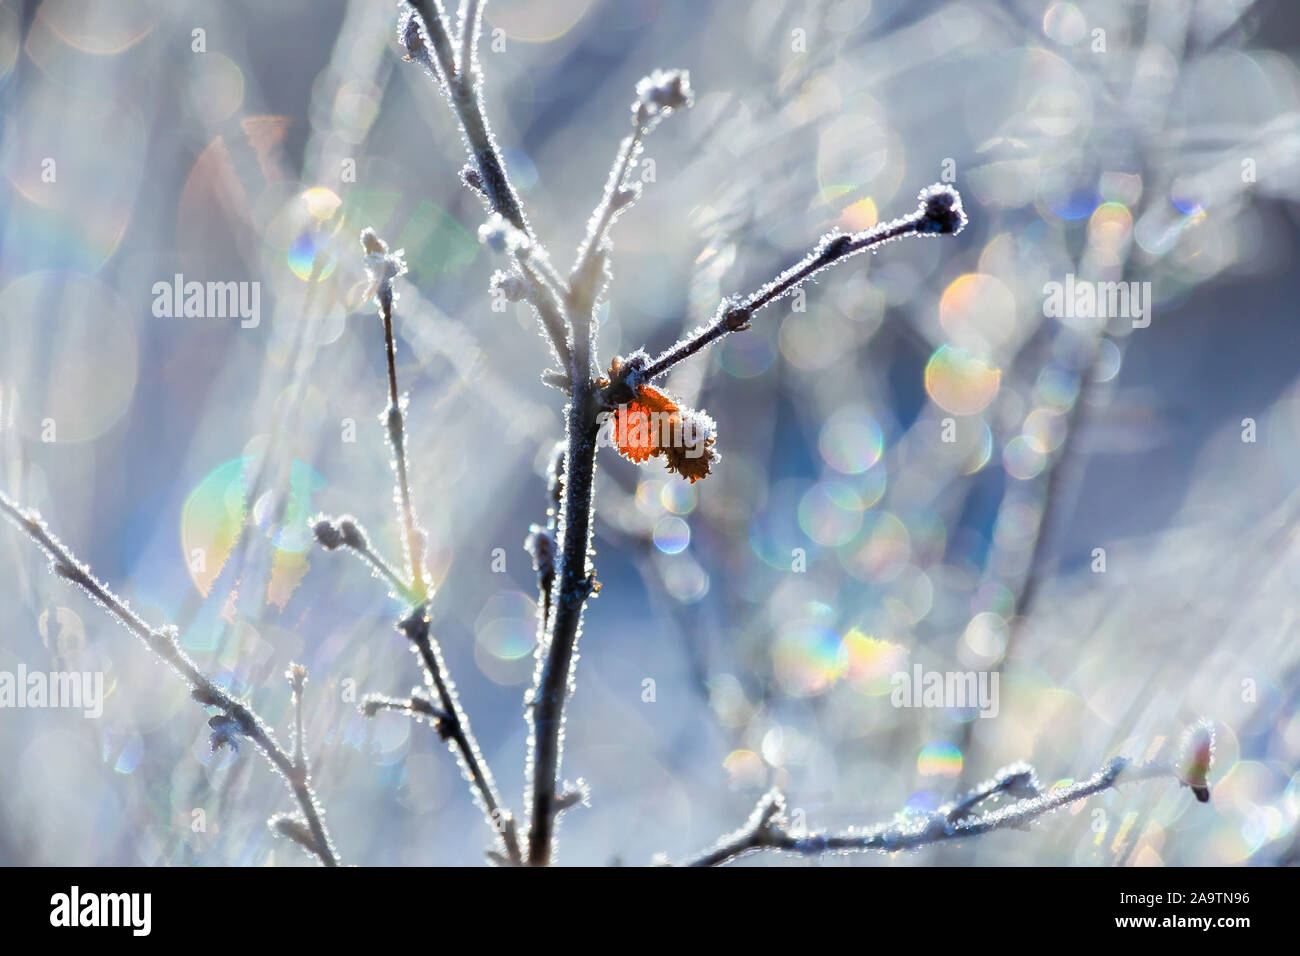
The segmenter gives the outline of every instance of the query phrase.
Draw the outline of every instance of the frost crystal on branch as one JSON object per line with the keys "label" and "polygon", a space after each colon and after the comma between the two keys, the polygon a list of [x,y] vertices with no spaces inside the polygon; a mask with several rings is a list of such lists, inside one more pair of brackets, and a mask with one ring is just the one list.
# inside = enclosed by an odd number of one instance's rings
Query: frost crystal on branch
{"label": "frost crystal on branch", "polygon": [[693,93],[690,87],[688,71],[679,69],[669,70],[656,69],[648,76],[639,81],[636,87],[638,100],[633,109],[643,112],[647,118],[657,118],[679,108],[690,107],[693,103]]}
{"label": "frost crystal on branch", "polygon": [[[888,824],[836,833],[792,832],[784,815],[785,800],[777,790],[770,791],[762,798],[743,827],[719,840],[711,849],[691,862],[690,866],[717,866],[757,850],[772,849],[805,855],[818,855],[830,852],[880,851],[890,853],[923,847],[944,841],[976,836],[1002,829],[1023,829],[1036,820],[1063,807],[1126,782],[1145,780],[1179,780],[1177,772],[1167,764],[1157,763],[1135,766],[1122,757],[1113,758],[1087,779],[1042,792],[1033,769],[1026,763],[1013,764],[956,800],[926,814],[905,817]],[[1013,802],[997,809],[976,814],[979,805],[998,795],[1013,797]]]}
{"label": "frost crystal on branch", "polygon": [[529,240],[526,234],[498,214],[494,212],[486,222],[479,227],[478,234],[479,241],[497,254],[513,254],[528,248]]}

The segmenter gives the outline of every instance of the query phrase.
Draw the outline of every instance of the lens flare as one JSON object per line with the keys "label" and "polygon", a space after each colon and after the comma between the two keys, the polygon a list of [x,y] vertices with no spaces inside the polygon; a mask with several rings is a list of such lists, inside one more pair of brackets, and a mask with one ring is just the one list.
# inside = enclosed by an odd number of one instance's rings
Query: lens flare
{"label": "lens flare", "polygon": [[823,458],[829,466],[842,473],[855,475],[866,471],[879,461],[883,452],[883,433],[878,423],[866,410],[855,406],[847,406],[838,410],[829,417],[822,428],[819,439],[819,449]]}
{"label": "lens flare", "polygon": [[675,555],[682,552],[689,546],[691,537],[689,525],[683,519],[673,516],[669,516],[661,519],[657,522],[653,534],[654,544],[662,553]]}
{"label": "lens flare", "polygon": [[[230,556],[247,514],[247,500],[256,469],[257,458],[243,456],[219,465],[197,484],[187,497],[182,508],[180,537],[183,556],[195,587],[206,598]],[[308,520],[313,513],[312,496],[326,485],[323,477],[306,463],[295,461],[291,464],[288,494],[281,513],[277,516],[269,493],[263,494],[253,506],[253,518],[261,531],[270,535],[274,548],[268,594],[268,599],[282,607],[307,571],[306,553],[312,541]]]}
{"label": "lens flare", "polygon": [[923,748],[918,756],[917,763],[917,772],[923,776],[938,776],[954,778],[960,775],[963,765],[962,753],[955,745],[947,741],[935,741]]}
{"label": "lens flare", "polygon": [[926,390],[932,400],[943,409],[956,415],[972,415],[981,412],[991,404],[1000,388],[1001,371],[964,349],[956,348],[945,344],[935,351],[926,365],[924,377]]}
{"label": "lens flare", "polygon": [[790,627],[781,634],[772,650],[774,673],[779,684],[791,697],[810,697],[823,693],[848,672],[849,652],[838,634],[829,627],[814,623],[802,623]]}
{"label": "lens flare", "polygon": [[888,581],[896,577],[909,562],[912,555],[912,544],[909,531],[900,519],[892,513],[867,513],[865,532],[859,542],[840,552],[842,564],[849,573],[863,581]]}
{"label": "lens flare", "polygon": [[890,693],[892,675],[906,667],[908,651],[904,646],[872,636],[855,627],[844,636],[843,641],[848,657],[848,679],[852,686],[861,693],[871,696],[882,696]]}
{"label": "lens flare", "polygon": [[1038,476],[1046,466],[1047,455],[1025,436],[1019,435],[1008,442],[1003,452],[1003,463],[1007,473],[1013,477],[1022,480],[1028,480]]}
{"label": "lens flare", "polygon": [[944,291],[939,304],[940,322],[950,341],[959,346],[984,353],[1005,345],[1016,332],[1016,300],[1012,291],[996,276],[979,273],[966,273],[953,280]]}
{"label": "lens flare", "polygon": [[322,281],[334,272],[337,265],[337,254],[334,249],[333,230],[328,225],[343,203],[337,194],[325,187],[312,187],[302,192],[299,197],[299,218],[303,220],[302,228],[291,241],[288,251],[288,263],[293,274],[303,281],[310,281],[320,257],[320,272],[317,281]]}
{"label": "lens flare", "polygon": [[855,537],[863,522],[862,502],[852,488],[842,483],[834,481],[823,481],[814,486],[801,499],[798,512],[800,526],[810,539],[821,545],[834,547],[845,544]]}

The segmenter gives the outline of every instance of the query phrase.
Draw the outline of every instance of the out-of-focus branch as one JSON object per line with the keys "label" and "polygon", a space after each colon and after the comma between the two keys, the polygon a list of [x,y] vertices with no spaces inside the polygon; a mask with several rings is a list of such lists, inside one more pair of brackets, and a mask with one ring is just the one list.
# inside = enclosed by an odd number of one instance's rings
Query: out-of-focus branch
{"label": "out-of-focus branch", "polygon": [[[1135,765],[1117,756],[1087,779],[1041,794],[1033,772],[1025,763],[1002,769],[992,780],[978,786],[959,799],[928,814],[866,829],[838,833],[798,832],[790,828],[784,796],[775,789],[764,795],[743,827],[720,840],[714,847],[689,863],[693,866],[717,866],[756,850],[772,849],[805,855],[858,851],[896,852],[976,836],[1004,829],[1023,829],[1042,816],[1100,792],[1115,788],[1121,783],[1167,779],[1186,784],[1168,763]],[[999,793],[1019,798],[1004,807],[974,815],[979,805]]]}
{"label": "out-of-focus branch", "polygon": [[476,61],[477,45],[481,30],[481,22],[483,3],[479,0],[462,0],[459,15],[459,32],[460,52],[457,68],[461,81],[473,84],[479,82],[480,76]]}
{"label": "out-of-focus branch", "polygon": [[166,663],[191,686],[191,695],[201,704],[223,712],[210,720],[213,748],[228,744],[236,746],[240,736],[253,741],[286,783],[301,809],[302,820],[294,820],[298,834],[289,834],[282,822],[294,818],[274,817],[268,822],[274,830],[295,840],[327,866],[336,866],[340,862],[326,829],[310,781],[306,759],[301,750],[301,686],[295,692],[299,742],[292,756],[281,748],[262,719],[243,701],[231,696],[200,669],[181,647],[175,627],[153,628],[79,562],[71,552],[51,534],[40,515],[26,510],[0,491],[0,511],[50,556],[54,573],[82,589],[143,642],[150,651]]}

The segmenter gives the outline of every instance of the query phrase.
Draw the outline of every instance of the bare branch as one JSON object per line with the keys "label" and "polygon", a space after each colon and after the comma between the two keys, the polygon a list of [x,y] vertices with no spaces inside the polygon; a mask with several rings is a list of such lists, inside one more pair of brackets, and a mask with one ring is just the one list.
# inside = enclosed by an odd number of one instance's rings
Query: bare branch
{"label": "bare branch", "polygon": [[398,511],[404,527],[408,564],[414,579],[409,584],[373,550],[364,531],[350,516],[336,520],[323,515],[314,519],[313,532],[319,543],[328,550],[351,549],[392,585],[395,594],[413,607],[396,626],[412,641],[423,663],[426,681],[435,691],[441,707],[440,711],[414,697],[400,704],[389,698],[367,698],[361,709],[370,717],[383,706],[433,717],[438,734],[451,745],[492,830],[502,842],[507,860],[518,863],[522,859],[512,815],[502,807],[491,775],[459,703],[438,646],[430,632],[428,609],[431,592],[425,577],[425,535],[415,522],[404,443],[404,421],[400,406],[395,361],[392,281],[405,270],[399,253],[392,253],[370,228],[362,232],[362,242],[380,316],[384,323],[388,378],[388,404],[386,417],[390,443],[394,450],[393,463],[398,482]]}
{"label": "bare branch", "polygon": [[[445,92],[449,94],[457,79],[457,73],[452,42],[448,31],[446,17],[441,0],[406,0],[418,15],[418,20],[410,16],[402,26],[402,36],[408,52],[408,59],[414,59],[426,67],[443,86]],[[424,30],[424,36],[419,35],[421,25]],[[432,45],[433,55],[428,54]],[[429,39],[426,45],[425,36]]]}
{"label": "bare branch", "polygon": [[[438,79],[458,119],[472,160],[477,169],[482,189],[494,210],[521,231],[532,235],[516,192],[510,183],[482,107],[478,83],[460,83],[456,70],[444,12],[440,0],[405,0],[413,8],[399,28],[399,38],[408,52],[407,59],[421,63]],[[430,44],[433,49],[433,58],[429,53]]]}
{"label": "bare branch", "polygon": [[447,741],[457,754],[464,774],[470,783],[489,825],[504,845],[507,859],[516,864],[522,862],[515,821],[512,814],[502,806],[489,768],[481,753],[462,710],[454,686],[447,674],[439,647],[431,636],[427,604],[421,604],[398,624],[398,628],[411,640],[420,656],[428,679],[442,706],[441,712],[436,715],[435,726],[440,736]]}
{"label": "bare branch", "polygon": [[586,234],[570,274],[569,282],[573,292],[575,310],[590,309],[597,295],[596,278],[600,273],[594,258],[604,249],[611,226],[619,214],[634,203],[640,193],[639,184],[629,185],[627,179],[640,154],[644,137],[666,116],[678,108],[689,108],[693,103],[688,71],[657,71],[638,83],[638,98],[632,105],[634,132],[622,141],[603,194],[589,221]]}
{"label": "bare branch", "polygon": [[480,34],[483,3],[478,0],[462,0],[459,15],[459,33],[460,53],[457,65],[459,77],[462,83],[477,83],[479,78],[476,60],[477,45]]}
{"label": "bare branch", "polygon": [[746,329],[753,315],[768,304],[791,293],[826,268],[867,250],[875,250],[887,242],[906,236],[929,236],[959,233],[967,221],[958,192],[948,185],[935,184],[922,191],[917,212],[853,234],[827,234],[809,254],[775,278],[744,298],[729,298],[720,303],[712,321],[681,340],[657,357],[645,370],[645,379],[652,380],[662,376],[677,364],[728,333]]}
{"label": "bare branch", "polygon": [[419,718],[428,718],[436,722],[448,719],[448,715],[434,707],[430,702],[417,694],[407,698],[395,698],[378,694],[367,694],[363,698],[359,709],[364,716],[372,717],[382,710],[404,713]]}
{"label": "bare branch", "polygon": [[312,838],[311,845],[303,845],[326,866],[337,866],[339,860],[323,822],[322,814],[310,785],[304,760],[301,765],[278,745],[264,721],[243,701],[231,696],[202,671],[181,647],[175,627],[152,628],[105,585],[94,577],[50,531],[36,512],[25,511],[0,491],[0,512],[26,534],[50,556],[54,573],[81,588],[140,639],[150,651],[166,663],[190,685],[193,698],[203,705],[219,709],[223,713],[211,720],[214,747],[229,743],[236,746],[240,736],[251,739],[284,780],[297,801]]}
{"label": "bare branch", "polygon": [[406,272],[400,251],[390,254],[387,244],[368,228],[361,233],[361,241],[366,254],[366,267],[376,291],[374,296],[383,326],[385,340],[389,396],[385,414],[387,437],[393,453],[392,463],[396,475],[400,515],[404,530],[404,545],[406,565],[411,582],[410,588],[417,602],[428,596],[424,551],[424,534],[417,523],[411,496],[404,433],[403,397],[399,394],[396,369],[393,309],[394,301],[393,280]]}
{"label": "bare branch", "polygon": [[[789,827],[784,797],[775,789],[764,795],[743,827],[720,840],[712,849],[690,862],[690,866],[718,866],[755,850],[772,849],[805,855],[841,852],[879,851],[891,853],[979,835],[1003,829],[1023,829],[1042,816],[1100,792],[1115,788],[1121,783],[1166,779],[1188,785],[1168,763],[1151,763],[1135,766],[1116,756],[1088,779],[1040,793],[1032,768],[1022,763],[1002,769],[995,778],[931,813],[869,828],[838,833],[796,832]],[[971,816],[978,805],[1000,793],[1018,798],[1001,808]]]}
{"label": "bare branch", "polygon": [[556,817],[560,811],[558,793],[563,735],[564,706],[572,689],[572,669],[585,603],[598,587],[590,561],[595,461],[598,434],[594,385],[582,364],[583,375],[574,378],[570,402],[566,412],[566,439],[558,526],[559,558],[550,595],[550,616],[546,641],[538,645],[536,673],[527,703],[531,728],[528,773],[530,784],[530,814],[528,862],[532,865],[547,865],[551,859]]}

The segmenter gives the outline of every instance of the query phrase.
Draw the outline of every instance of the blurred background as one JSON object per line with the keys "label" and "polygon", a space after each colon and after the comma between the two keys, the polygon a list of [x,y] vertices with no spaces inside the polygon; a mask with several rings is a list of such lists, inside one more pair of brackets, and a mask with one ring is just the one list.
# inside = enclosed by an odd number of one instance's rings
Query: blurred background
{"label": "blurred background", "polygon": [[[600,362],[643,345],[653,354],[794,260],[828,229],[859,229],[914,210],[918,189],[945,180],[960,188],[972,223],[955,240],[902,242],[838,267],[725,342],[679,368],[666,388],[716,418],[721,465],[699,484],[601,452],[595,554],[602,591],[587,613],[563,773],[590,786],[590,803],[563,816],[558,862],[597,865],[685,859],[742,821],[766,787],[781,786],[812,828],[839,828],[931,809],[1010,761],[1033,761],[1044,785],[1089,775],[1109,756],[1169,756],[1183,727],[1204,718],[1217,728],[1211,804],[1170,783],[1129,785],[1017,831],[895,857],[747,860],[753,864],[901,866],[937,864],[1209,865],[1290,863],[1300,859],[1300,627],[1294,595],[1300,580],[1300,351],[1294,271],[1300,179],[1300,12],[1292,3],[1245,0],[840,0],[491,0],[482,48],[489,115],[532,222],[562,267],[570,261],[628,123],[636,81],[656,67],[689,68],[697,102],[652,134],[642,200],[615,225],[614,284],[600,311]],[[431,539],[434,629],[507,803],[521,811],[526,735],[521,700],[532,677],[537,584],[522,539],[547,512],[544,466],[561,431],[561,396],[538,379],[549,357],[525,306],[493,310],[487,280],[499,263],[475,239],[483,208],[457,177],[465,157],[447,105],[395,44],[396,4],[365,0],[6,0],[1,5],[0,488],[45,515],[53,530],[152,623],[175,622],[187,650],[289,738],[288,662],[308,665],[307,729],[315,782],[343,860],[356,864],[479,864],[490,838],[450,755],[430,728],[396,714],[358,715],[363,693],[410,694],[420,671],[391,622],[400,608],[354,559],[311,548],[307,519],[318,511],[355,514],[386,554],[400,555],[385,444],[382,329],[363,299],[358,231],[369,224],[407,257],[397,322],[416,504]],[[292,801],[253,747],[210,753],[205,713],[135,639],[49,571],[38,549],[7,525],[0,535],[0,671],[102,671],[107,697],[98,721],[69,710],[0,710],[0,864],[306,864],[264,821]],[[890,678],[914,667],[999,675],[999,713],[894,707]],[[1150,321],[1045,315],[1045,286],[1068,279],[1151,283]],[[184,280],[259,283],[259,320],[157,316],[154,288]]]}

